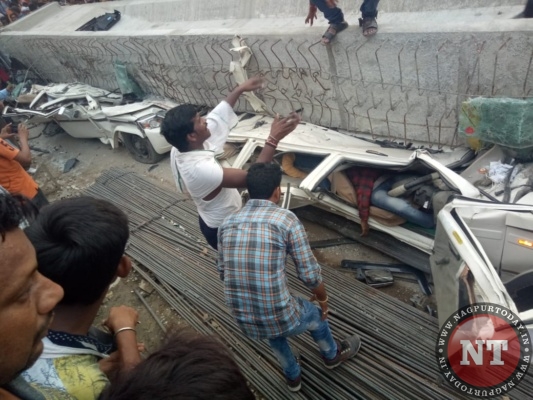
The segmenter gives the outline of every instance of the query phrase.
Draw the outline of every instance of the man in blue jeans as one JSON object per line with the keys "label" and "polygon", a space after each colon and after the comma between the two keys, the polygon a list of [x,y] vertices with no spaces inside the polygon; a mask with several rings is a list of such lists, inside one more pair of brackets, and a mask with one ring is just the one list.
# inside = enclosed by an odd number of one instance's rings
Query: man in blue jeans
{"label": "man in blue jeans", "polygon": [[[301,371],[299,362],[291,351],[287,338],[309,331],[320,350],[325,366],[330,369],[355,356],[361,345],[360,339],[356,334],[341,341],[333,339],[327,320],[328,312],[328,297],[321,275],[321,270],[310,248],[304,227],[292,212],[277,206],[281,196],[280,186],[282,173],[278,165],[270,163],[256,163],[250,167],[246,180],[250,200],[241,210],[227,217],[218,230],[218,270],[225,284],[226,301],[242,331],[250,338],[260,340],[267,339],[282,367],[289,390],[295,392],[301,389]],[[320,309],[309,301],[291,296],[287,282],[286,261],[287,255],[292,256],[299,279],[312,291],[311,301],[317,300]]]}
{"label": "man in blue jeans", "polygon": [[[309,23],[311,27],[316,17],[317,7],[324,15],[330,25],[322,37],[322,44],[329,44],[334,39],[336,35],[348,27],[348,23],[344,19],[343,11],[337,6],[338,0],[310,0],[309,11],[305,21],[306,24]],[[378,12],[377,7],[380,0],[363,0],[360,10],[363,17],[359,19],[359,24],[362,28],[363,36],[371,36],[377,33],[378,27],[376,19]]]}

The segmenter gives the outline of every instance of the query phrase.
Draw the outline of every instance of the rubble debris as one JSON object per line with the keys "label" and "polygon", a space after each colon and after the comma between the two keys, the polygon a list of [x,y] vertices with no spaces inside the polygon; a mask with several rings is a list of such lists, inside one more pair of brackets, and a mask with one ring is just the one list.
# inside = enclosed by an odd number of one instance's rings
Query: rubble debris
{"label": "rubble debris", "polygon": [[63,173],[67,173],[75,167],[75,165],[80,161],[76,158],[72,158],[68,160],[67,160],[64,165]]}

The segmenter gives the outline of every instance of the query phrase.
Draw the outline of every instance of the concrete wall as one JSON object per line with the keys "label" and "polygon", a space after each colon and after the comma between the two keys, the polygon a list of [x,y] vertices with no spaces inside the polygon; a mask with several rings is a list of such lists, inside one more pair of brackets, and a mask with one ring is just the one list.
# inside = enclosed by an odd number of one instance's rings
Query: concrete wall
{"label": "concrete wall", "polygon": [[[533,27],[529,20],[510,20],[522,6],[489,9],[400,13],[383,13],[380,17],[380,33],[370,40],[363,38],[358,27],[351,27],[340,35],[332,47],[322,46],[318,41],[326,25],[323,20],[318,20],[319,27],[305,28],[302,18],[214,19],[200,23],[192,19],[216,16],[222,10],[239,10],[239,18],[252,11],[248,8],[230,8],[230,4],[257,4],[256,12],[268,2],[255,1],[239,2],[222,1],[199,14],[190,4],[202,4],[204,0],[190,1],[157,2],[150,6],[137,0],[61,8],[52,3],[45,19],[36,13],[0,35],[0,47],[53,82],[80,81],[112,90],[117,88],[113,67],[115,61],[123,62],[145,90],[177,101],[214,106],[234,84],[228,69],[230,61],[236,57],[230,50],[233,34],[245,37],[254,54],[250,67],[250,74],[263,74],[270,84],[262,94],[264,100],[274,111],[285,115],[289,110],[304,108],[303,119],[324,126],[369,133],[375,136],[406,142],[421,141],[439,145],[456,145],[463,141],[456,136],[457,116],[460,102],[470,96],[496,96],[519,97],[531,96],[533,85],[531,66],[533,56],[532,33]],[[75,32],[90,17],[121,6],[124,18],[110,31],[101,33]],[[153,18],[170,19],[171,10],[182,4],[181,13],[173,11],[176,17],[188,18],[182,22],[154,23]],[[269,7],[285,14],[297,11]],[[297,1],[297,7],[306,7],[307,1]],[[248,106],[242,101],[237,108],[244,111]],[[57,9],[55,17],[49,15],[53,6]],[[450,2],[428,2],[427,6]],[[141,6],[153,12],[141,12]],[[381,4],[393,6],[392,0]],[[279,5],[293,2],[279,1]]]}

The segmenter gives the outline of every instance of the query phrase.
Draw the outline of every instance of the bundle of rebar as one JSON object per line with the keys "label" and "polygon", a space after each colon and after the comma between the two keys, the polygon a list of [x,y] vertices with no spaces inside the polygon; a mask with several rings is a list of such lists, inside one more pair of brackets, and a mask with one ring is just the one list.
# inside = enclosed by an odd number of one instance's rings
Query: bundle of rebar
{"label": "bundle of rebar", "polygon": [[[114,169],[103,174],[85,194],[111,201],[126,212],[130,218],[131,236],[127,249],[128,254],[143,266],[137,270],[184,320],[199,332],[216,335],[231,348],[240,367],[260,398],[282,399],[290,397],[280,367],[266,341],[251,340],[241,332],[225,303],[224,286],[216,269],[216,252],[208,246],[199,229],[196,207],[188,196],[176,193],[174,186],[161,188],[131,172]],[[356,280],[353,274],[323,267],[321,272],[328,291],[330,309],[329,322],[335,337],[340,338],[356,333],[362,337],[362,348],[357,356],[334,370],[326,370],[318,352],[318,348],[309,335],[305,334],[291,339],[291,345],[299,349],[302,356],[302,390],[291,397],[305,399],[456,399],[469,398],[454,391],[439,373],[435,350],[438,331],[437,319]],[[289,260],[287,270],[290,288],[294,295],[306,298],[311,294],[298,280],[294,266]],[[531,374],[511,393],[512,399],[528,399],[533,391],[533,380]]]}

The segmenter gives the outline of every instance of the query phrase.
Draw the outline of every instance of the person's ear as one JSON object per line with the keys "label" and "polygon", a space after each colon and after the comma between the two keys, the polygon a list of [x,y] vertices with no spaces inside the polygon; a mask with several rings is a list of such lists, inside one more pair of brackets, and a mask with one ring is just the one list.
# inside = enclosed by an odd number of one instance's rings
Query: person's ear
{"label": "person's ear", "polygon": [[119,264],[117,271],[117,276],[121,278],[123,278],[127,277],[129,273],[130,273],[132,268],[132,264],[130,258],[125,255],[120,259]]}
{"label": "person's ear", "polygon": [[187,139],[189,143],[193,143],[197,141],[197,135],[195,131],[193,131],[187,135]]}
{"label": "person's ear", "polygon": [[274,198],[274,203],[278,204],[280,202],[281,198],[281,187],[277,187],[274,192],[273,194]]}

